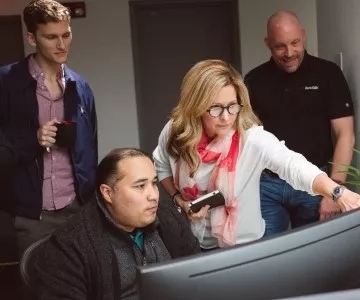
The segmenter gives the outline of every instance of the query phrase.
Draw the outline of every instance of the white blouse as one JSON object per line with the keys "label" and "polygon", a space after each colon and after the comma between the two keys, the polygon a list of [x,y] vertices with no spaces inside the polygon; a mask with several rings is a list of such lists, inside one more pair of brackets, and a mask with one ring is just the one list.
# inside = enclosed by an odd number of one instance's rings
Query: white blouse
{"label": "white blouse", "polygon": [[[239,244],[256,240],[263,236],[265,229],[265,223],[261,216],[260,201],[260,177],[263,170],[268,169],[276,173],[294,188],[300,190],[305,191],[314,196],[312,189],[313,182],[316,176],[323,173],[320,169],[306,160],[304,156],[289,149],[272,134],[264,130],[262,126],[255,126],[245,131],[241,141],[242,143],[240,155],[237,162],[235,196],[238,202],[238,235],[236,244]],[[166,145],[168,138],[171,121],[169,121],[161,132],[158,145],[152,154],[154,159],[159,181],[174,176],[176,164],[174,159],[170,157],[166,149]],[[209,215],[203,220],[191,223],[194,235],[198,238],[202,248],[207,249],[218,247],[217,239],[212,237],[210,224]],[[213,167],[211,164],[201,164],[195,175],[195,179],[199,186],[199,190],[206,191],[207,184]]]}

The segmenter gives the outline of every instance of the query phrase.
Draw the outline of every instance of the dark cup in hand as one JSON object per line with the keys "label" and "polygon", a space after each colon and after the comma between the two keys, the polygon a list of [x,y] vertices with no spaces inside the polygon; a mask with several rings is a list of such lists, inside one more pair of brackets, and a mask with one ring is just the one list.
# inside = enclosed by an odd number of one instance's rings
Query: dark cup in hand
{"label": "dark cup in hand", "polygon": [[56,142],[55,144],[59,147],[70,147],[74,145],[76,138],[76,121],[69,120],[71,121],[62,121],[54,125],[57,127]]}

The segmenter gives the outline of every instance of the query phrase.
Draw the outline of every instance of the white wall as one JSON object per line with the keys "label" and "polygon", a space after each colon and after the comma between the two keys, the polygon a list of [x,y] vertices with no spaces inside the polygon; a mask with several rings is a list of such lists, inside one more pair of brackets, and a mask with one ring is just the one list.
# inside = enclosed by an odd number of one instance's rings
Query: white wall
{"label": "white wall", "polygon": [[[360,36],[359,32],[360,24],[360,1],[356,0],[348,0],[344,1],[338,0],[317,0],[317,7],[318,17],[319,56],[323,57],[338,63],[339,62],[338,55],[341,51],[343,54],[343,71],[348,81],[352,93],[354,104],[355,114],[359,111],[360,103]],[[360,118],[355,115],[356,123],[355,127],[356,137],[356,148],[360,149],[359,133],[360,135]],[[354,163],[359,166],[360,160],[356,159]]]}
{"label": "white wall", "polygon": [[291,10],[297,14],[307,34],[307,49],[310,54],[317,55],[318,51],[317,44],[317,27],[316,4],[316,0],[272,0],[268,1],[262,0],[239,0],[240,31],[241,43],[242,75],[244,75],[253,68],[266,61],[270,58],[270,53],[264,44],[263,41],[266,34],[266,22],[270,15],[280,9]]}
{"label": "white wall", "polygon": [[[87,79],[95,93],[99,125],[99,152],[100,158],[114,147],[129,146],[138,146],[139,142],[132,57],[128,0],[85,0],[87,7],[87,17],[83,19],[75,19],[71,22],[74,36],[72,49],[68,64]],[[298,14],[308,34],[308,48],[311,53],[317,54],[317,40],[315,0],[273,0],[269,1],[257,0],[239,0],[242,69],[243,73],[269,59],[269,54],[263,43],[263,39],[265,35],[267,18],[278,9],[290,9]],[[0,15],[21,14],[23,8],[30,0],[0,0]],[[25,49],[27,55],[31,50],[27,45]]]}
{"label": "white wall", "polygon": [[111,0],[87,0],[87,19],[73,19],[74,38],[72,54],[68,64],[86,77],[95,93],[98,117],[99,139],[99,152],[100,156],[104,155],[113,148],[121,146],[139,146],[137,118],[133,69],[133,61],[131,47],[130,24],[127,1]]}

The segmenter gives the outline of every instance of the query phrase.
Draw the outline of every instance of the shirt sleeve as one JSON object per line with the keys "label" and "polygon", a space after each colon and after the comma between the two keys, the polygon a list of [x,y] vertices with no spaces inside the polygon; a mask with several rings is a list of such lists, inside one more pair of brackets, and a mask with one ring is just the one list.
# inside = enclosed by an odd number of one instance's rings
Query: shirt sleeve
{"label": "shirt sleeve", "polygon": [[170,126],[170,122],[172,121],[169,121],[165,126],[160,134],[158,142],[158,146],[156,148],[153,152],[153,157],[158,177],[158,180],[161,181],[166,178],[174,176],[173,175],[171,167],[169,152],[168,154],[166,147],[166,146],[169,134]]}
{"label": "shirt sleeve", "polygon": [[280,178],[284,180],[288,183],[295,189],[305,191],[312,195],[317,195],[313,192],[312,185],[313,187],[313,182],[317,176],[324,173],[318,167],[306,160],[304,156],[287,148],[284,142],[279,140],[272,134],[266,131],[260,126],[254,129],[260,132],[253,134],[255,146],[262,154],[262,159],[264,167],[278,174]]}
{"label": "shirt sleeve", "polygon": [[329,78],[327,82],[326,90],[327,108],[327,113],[330,120],[344,117],[351,116],[354,114],[353,102],[348,84],[344,75],[340,68],[336,64],[331,64],[331,69],[329,69],[327,73]]}

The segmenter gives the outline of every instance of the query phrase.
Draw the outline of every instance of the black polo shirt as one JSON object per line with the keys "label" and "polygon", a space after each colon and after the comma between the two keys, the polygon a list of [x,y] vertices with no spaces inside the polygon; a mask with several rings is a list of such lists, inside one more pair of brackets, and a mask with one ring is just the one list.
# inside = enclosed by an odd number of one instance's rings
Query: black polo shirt
{"label": "black polo shirt", "polygon": [[354,111],[349,87],[341,70],[336,64],[310,55],[306,53],[298,70],[292,73],[288,73],[279,68],[272,59],[249,72],[244,78],[249,91],[251,104],[254,110],[264,125],[264,129],[276,135],[280,140],[284,140],[288,148],[302,154],[311,162],[318,166],[325,166],[333,157],[333,147],[330,120],[353,115]]}

